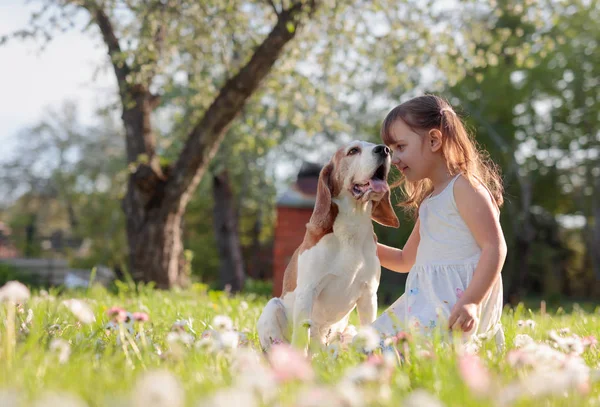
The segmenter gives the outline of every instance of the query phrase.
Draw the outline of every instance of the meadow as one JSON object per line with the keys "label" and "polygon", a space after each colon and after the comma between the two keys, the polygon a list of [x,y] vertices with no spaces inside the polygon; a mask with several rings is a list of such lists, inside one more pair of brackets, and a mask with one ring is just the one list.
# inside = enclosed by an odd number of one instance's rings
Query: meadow
{"label": "meadow", "polygon": [[258,347],[255,324],[267,298],[253,294],[230,296],[198,284],[185,291],[157,291],[149,287],[120,284],[113,292],[97,285],[81,291],[42,290],[31,292],[17,283],[9,283],[0,289],[0,406],[364,406],[569,406],[600,405],[600,349],[596,339],[600,332],[600,308],[582,308],[576,304],[567,312],[561,308],[546,312],[538,306],[506,308],[502,318],[506,339],[506,347],[499,351],[493,341],[482,341],[478,347],[447,344],[435,335],[431,340],[406,332],[391,338],[380,338],[372,331],[358,327],[356,339],[340,338],[327,349],[315,350],[309,360],[285,344],[276,345],[268,354]]}

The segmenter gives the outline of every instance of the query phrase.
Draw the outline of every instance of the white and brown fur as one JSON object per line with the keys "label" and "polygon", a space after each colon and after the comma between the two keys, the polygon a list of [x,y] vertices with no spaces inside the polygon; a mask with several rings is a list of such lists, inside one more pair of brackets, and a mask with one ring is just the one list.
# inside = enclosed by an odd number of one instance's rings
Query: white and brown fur
{"label": "white and brown fur", "polygon": [[[320,173],[315,208],[306,229],[304,240],[294,254],[285,270],[282,296],[269,301],[258,320],[257,329],[261,345],[266,351],[274,341],[291,342],[307,351],[310,340],[325,344],[330,334],[343,333],[347,326],[350,313],[356,306],[361,324],[370,324],[376,318],[377,304],[377,293],[380,277],[380,263],[376,253],[376,238],[371,220],[387,226],[398,227],[399,221],[391,206],[389,188],[386,181],[390,166],[389,150],[381,151],[386,146],[377,146],[371,143],[355,141],[339,149]],[[352,186],[372,178],[377,170],[381,173],[384,168],[385,191],[372,192],[357,196]]]}

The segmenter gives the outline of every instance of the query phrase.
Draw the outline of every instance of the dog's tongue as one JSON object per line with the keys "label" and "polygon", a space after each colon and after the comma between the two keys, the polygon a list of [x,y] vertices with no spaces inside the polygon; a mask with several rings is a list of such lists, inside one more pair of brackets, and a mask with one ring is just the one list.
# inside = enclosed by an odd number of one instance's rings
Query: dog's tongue
{"label": "dog's tongue", "polygon": [[372,191],[376,193],[381,193],[385,192],[389,189],[388,184],[385,180],[375,179],[371,179],[369,182],[369,186]]}

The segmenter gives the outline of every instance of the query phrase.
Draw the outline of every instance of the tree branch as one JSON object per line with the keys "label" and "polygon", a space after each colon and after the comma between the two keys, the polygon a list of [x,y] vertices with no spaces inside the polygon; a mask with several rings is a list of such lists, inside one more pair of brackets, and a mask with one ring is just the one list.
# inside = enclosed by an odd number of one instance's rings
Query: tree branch
{"label": "tree branch", "polygon": [[208,164],[216,152],[230,123],[242,109],[247,99],[254,93],[280,56],[286,44],[294,38],[297,28],[300,24],[300,18],[304,12],[309,16],[313,13],[316,7],[316,0],[309,1],[297,1],[288,9],[281,12],[275,26],[259,47],[255,51],[249,62],[233,77],[229,79],[221,89],[219,93],[202,118],[189,135],[181,154],[174,166],[172,175],[167,182],[164,199],[166,211],[180,210],[188,203],[190,193],[200,181]]}
{"label": "tree branch", "polygon": [[97,5],[87,5],[85,6],[96,21],[101,31],[103,39],[108,48],[108,52],[118,81],[118,84],[122,94],[125,91],[127,83],[127,77],[131,71],[121,54],[122,52],[119,42],[110,19],[101,7]]}
{"label": "tree branch", "polygon": [[277,16],[279,16],[280,13],[275,4],[273,0],[266,0],[267,4],[269,4]]}

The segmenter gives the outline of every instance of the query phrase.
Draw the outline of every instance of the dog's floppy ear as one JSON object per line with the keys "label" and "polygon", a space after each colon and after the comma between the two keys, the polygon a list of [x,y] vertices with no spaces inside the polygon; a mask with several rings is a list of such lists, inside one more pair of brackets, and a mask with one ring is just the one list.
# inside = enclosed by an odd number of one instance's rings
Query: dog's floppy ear
{"label": "dog's floppy ear", "polygon": [[388,190],[383,197],[379,202],[374,202],[372,212],[372,219],[378,223],[385,226],[397,228],[399,227],[399,222],[398,218],[393,209],[391,204],[390,193]]}
{"label": "dog's floppy ear", "polygon": [[335,219],[336,214],[332,212],[331,208],[332,204],[333,182],[333,175],[334,165],[330,162],[320,172],[319,176],[315,206],[309,223],[320,229],[326,230],[331,228]]}

